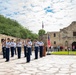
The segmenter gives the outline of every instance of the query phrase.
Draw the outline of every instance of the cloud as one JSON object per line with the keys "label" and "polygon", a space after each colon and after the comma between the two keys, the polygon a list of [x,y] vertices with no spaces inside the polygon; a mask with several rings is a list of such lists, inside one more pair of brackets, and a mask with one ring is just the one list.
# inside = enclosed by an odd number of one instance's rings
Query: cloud
{"label": "cloud", "polygon": [[62,0],[30,0],[32,1],[28,0],[4,0],[6,1],[0,0],[0,14],[1,14],[12,19],[14,19],[18,21],[22,26],[23,24],[23,26],[28,28],[34,32],[36,32],[37,33],[40,28],[41,30],[42,24],[42,20],[44,23],[44,29],[47,31],[60,31],[58,30],[69,25],[71,22],[76,20],[76,15],[75,17],[76,11],[76,0],[64,0],[66,1]]}

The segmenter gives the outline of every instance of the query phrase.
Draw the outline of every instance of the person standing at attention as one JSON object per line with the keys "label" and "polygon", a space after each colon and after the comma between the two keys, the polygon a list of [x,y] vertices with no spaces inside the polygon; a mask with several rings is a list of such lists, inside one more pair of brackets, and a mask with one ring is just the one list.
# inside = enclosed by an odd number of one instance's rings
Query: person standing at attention
{"label": "person standing at attention", "polygon": [[20,39],[18,39],[17,43],[17,47],[18,59],[22,58],[21,57],[21,51],[22,43]]}
{"label": "person standing at attention", "polygon": [[26,57],[26,52],[27,47],[26,43],[27,45],[26,39],[23,43],[24,49],[24,57]]}
{"label": "person standing at attention", "polygon": [[30,39],[28,39],[27,42],[27,50],[26,55],[27,63],[30,62],[30,57],[31,53],[32,43]]}
{"label": "person standing at attention", "polygon": [[43,48],[44,44],[41,39],[39,43],[40,51],[40,58],[43,57]]}
{"label": "person standing at attention", "polygon": [[7,38],[6,47],[6,62],[8,62],[10,57],[10,46],[11,48],[10,38]]}
{"label": "person standing at attention", "polygon": [[6,56],[6,40],[4,38],[2,41],[2,46],[3,58],[7,57]]}
{"label": "person standing at attention", "polygon": [[11,57],[14,57],[14,39],[12,39],[11,42]]}
{"label": "person standing at attention", "polygon": [[14,49],[15,55],[17,55],[16,46],[16,41],[14,41]]}
{"label": "person standing at attention", "polygon": [[39,45],[39,41],[37,41],[37,38],[34,43],[35,49],[35,59],[38,59],[38,53]]}

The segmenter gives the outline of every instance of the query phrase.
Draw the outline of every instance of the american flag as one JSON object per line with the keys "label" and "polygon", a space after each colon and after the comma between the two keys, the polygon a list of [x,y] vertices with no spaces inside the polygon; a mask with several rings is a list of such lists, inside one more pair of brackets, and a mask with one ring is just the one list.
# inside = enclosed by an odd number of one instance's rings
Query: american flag
{"label": "american flag", "polygon": [[50,47],[51,46],[50,37],[48,34],[47,46]]}

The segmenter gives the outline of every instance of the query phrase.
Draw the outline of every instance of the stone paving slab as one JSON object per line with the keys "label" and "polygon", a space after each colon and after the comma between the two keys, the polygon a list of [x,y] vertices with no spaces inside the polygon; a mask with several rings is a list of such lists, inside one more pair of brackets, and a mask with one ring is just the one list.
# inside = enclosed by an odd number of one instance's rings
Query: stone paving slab
{"label": "stone paving slab", "polygon": [[31,62],[30,63],[26,63],[26,57],[25,59],[23,53],[21,59],[17,59],[17,58],[16,54],[15,57],[9,59],[11,60],[9,62],[5,62],[5,59],[2,59],[2,55],[0,55],[0,75],[76,75],[76,56],[64,55],[48,55],[42,58],[40,58],[36,60],[34,60],[34,52],[33,55],[31,57]]}

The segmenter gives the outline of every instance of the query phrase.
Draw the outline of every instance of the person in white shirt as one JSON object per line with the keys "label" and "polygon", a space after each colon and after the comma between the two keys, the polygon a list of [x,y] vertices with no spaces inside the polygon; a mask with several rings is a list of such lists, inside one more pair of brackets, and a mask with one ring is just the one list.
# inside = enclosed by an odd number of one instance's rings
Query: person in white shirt
{"label": "person in white shirt", "polygon": [[27,50],[26,54],[28,54],[26,56],[27,62],[30,62],[30,58],[31,52],[32,43],[30,39],[28,39],[27,42]]}
{"label": "person in white shirt", "polygon": [[43,57],[43,48],[44,44],[41,39],[39,43],[40,51],[40,58]]}
{"label": "person in white shirt", "polygon": [[12,39],[11,42],[11,57],[14,57],[14,39]]}
{"label": "person in white shirt", "polygon": [[34,43],[35,51],[35,59],[38,59],[38,53],[39,45],[39,41],[37,41],[37,38]]}
{"label": "person in white shirt", "polygon": [[17,54],[16,47],[16,41],[14,41],[14,48],[15,56]]}
{"label": "person in white shirt", "polygon": [[26,46],[27,43],[26,38],[24,42],[23,41],[24,51],[24,57],[26,57],[26,53],[27,45]]}
{"label": "person in white shirt", "polygon": [[7,38],[6,47],[6,62],[10,61],[9,60],[10,54],[10,46],[11,48],[10,38]]}
{"label": "person in white shirt", "polygon": [[17,43],[17,47],[18,59],[22,58],[21,57],[21,51],[22,43],[20,39],[18,39]]}
{"label": "person in white shirt", "polygon": [[7,57],[6,56],[6,40],[4,39],[2,39],[2,46],[3,58]]}

